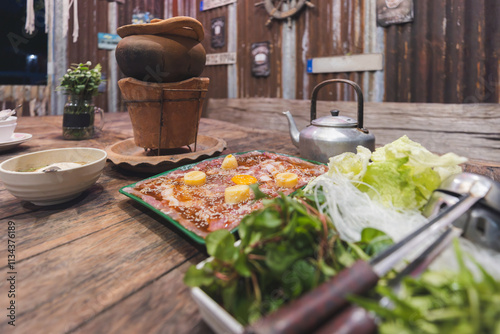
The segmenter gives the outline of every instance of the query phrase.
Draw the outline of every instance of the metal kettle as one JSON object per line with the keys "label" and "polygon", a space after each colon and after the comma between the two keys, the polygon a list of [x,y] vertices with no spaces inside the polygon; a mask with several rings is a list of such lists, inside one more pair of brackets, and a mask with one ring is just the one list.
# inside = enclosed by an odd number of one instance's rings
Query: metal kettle
{"label": "metal kettle", "polygon": [[[321,162],[328,162],[330,157],[346,152],[355,152],[358,145],[364,146],[372,151],[375,149],[375,137],[368,130],[363,128],[363,97],[361,89],[355,82],[349,80],[339,79],[332,79],[321,82],[313,90],[311,100],[311,119],[310,123],[306,128],[299,132],[292,115],[289,111],[283,113],[288,119],[290,134],[293,144],[299,148],[300,157]],[[350,85],[356,90],[358,107],[357,114],[357,121],[351,118],[343,116],[339,116],[339,110],[331,110],[331,116],[326,116],[316,119],[316,114],[317,94],[321,88],[332,83],[345,83]]]}

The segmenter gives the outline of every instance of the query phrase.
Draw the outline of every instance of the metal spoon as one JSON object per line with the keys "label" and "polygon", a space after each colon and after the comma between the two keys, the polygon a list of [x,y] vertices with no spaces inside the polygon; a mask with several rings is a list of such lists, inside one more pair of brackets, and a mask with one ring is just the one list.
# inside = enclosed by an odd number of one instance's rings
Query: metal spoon
{"label": "metal spoon", "polygon": [[62,170],[60,167],[56,166],[52,166],[47,168],[46,168],[42,170],[42,172],[47,173],[56,172]]}

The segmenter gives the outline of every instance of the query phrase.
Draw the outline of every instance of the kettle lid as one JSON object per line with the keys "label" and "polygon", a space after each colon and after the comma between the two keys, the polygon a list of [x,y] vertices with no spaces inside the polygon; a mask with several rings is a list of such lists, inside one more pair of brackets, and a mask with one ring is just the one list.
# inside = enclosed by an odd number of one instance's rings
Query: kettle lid
{"label": "kettle lid", "polygon": [[349,117],[343,116],[339,116],[339,110],[330,110],[331,116],[326,116],[322,117],[312,120],[311,124],[313,125],[325,127],[340,127],[344,128],[353,127],[357,127],[358,123],[355,119]]}

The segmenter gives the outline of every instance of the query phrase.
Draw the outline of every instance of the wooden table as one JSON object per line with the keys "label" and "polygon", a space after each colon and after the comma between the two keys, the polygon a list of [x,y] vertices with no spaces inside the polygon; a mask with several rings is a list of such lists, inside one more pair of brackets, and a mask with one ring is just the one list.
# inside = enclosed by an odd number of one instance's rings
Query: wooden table
{"label": "wooden table", "polygon": [[[3,231],[0,235],[0,258],[2,262],[0,281],[0,333],[10,333],[14,328],[8,325],[9,288],[7,262],[8,222],[15,221],[15,277],[16,333],[210,333],[210,329],[201,319],[197,307],[182,280],[188,267],[206,258],[204,250],[178,232],[162,218],[119,193],[117,189],[149,176],[119,169],[108,161],[102,175],[95,185],[71,202],[49,207],[40,207],[13,197],[0,182],[0,225]],[[33,133],[33,138],[10,151],[0,152],[0,161],[22,154],[53,148],[80,146],[102,148],[133,136],[128,113],[105,114],[107,120],[103,132],[98,138],[82,141],[67,141],[62,139],[62,116],[31,117],[20,118],[16,132]],[[298,151],[291,143],[288,135],[246,128],[217,120],[202,119],[199,133],[222,138],[227,142],[227,152],[262,149],[298,155]]]}
{"label": "wooden table", "polygon": [[[98,182],[76,199],[56,206],[42,207],[18,200],[5,190],[0,182],[0,225],[3,231],[0,235],[0,257],[2,272],[0,279],[0,333],[11,333],[14,329],[8,324],[9,300],[15,300],[15,333],[211,333],[210,329],[201,319],[197,307],[182,280],[188,267],[206,258],[205,250],[187,239],[162,218],[119,193],[118,189],[148,176],[123,170],[108,162]],[[20,118],[16,132],[32,133],[34,138],[10,151],[0,153],[0,161],[25,153],[53,148],[81,146],[103,148],[132,136],[132,129],[127,113],[106,114],[107,121],[103,132],[96,139],[81,141],[64,141],[61,135],[62,116]],[[201,119],[200,134],[223,138],[227,143],[226,153],[258,149],[298,155],[298,149],[292,145],[288,133],[253,129],[213,119]],[[8,280],[8,225],[10,221],[15,223],[15,298],[7,297],[11,286]],[[470,164],[470,168],[498,179],[498,168],[482,164]]]}

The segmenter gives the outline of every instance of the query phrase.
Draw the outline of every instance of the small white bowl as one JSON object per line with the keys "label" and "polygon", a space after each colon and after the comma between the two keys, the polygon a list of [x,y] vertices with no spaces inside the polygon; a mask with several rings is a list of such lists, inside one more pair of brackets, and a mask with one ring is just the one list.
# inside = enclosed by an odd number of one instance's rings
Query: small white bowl
{"label": "small white bowl", "polygon": [[[19,198],[42,206],[62,203],[75,198],[95,183],[100,176],[105,165],[107,154],[104,150],[92,148],[62,148],[30,153],[9,159],[0,164],[0,179],[11,194]],[[51,172],[29,172],[31,170],[61,162],[85,163],[79,167]]]}
{"label": "small white bowl", "polygon": [[0,122],[0,142],[4,142],[10,140],[12,136],[17,125],[17,117],[11,116],[5,120],[1,121]]}

